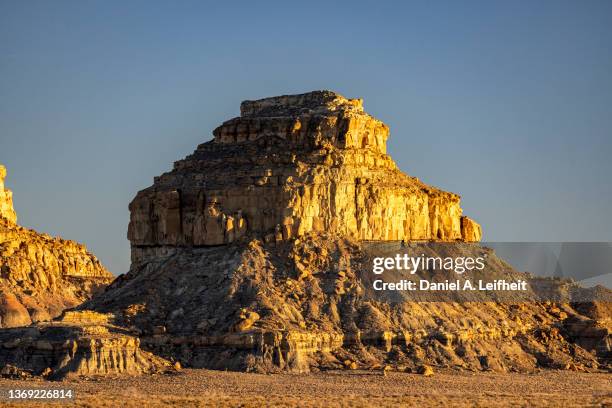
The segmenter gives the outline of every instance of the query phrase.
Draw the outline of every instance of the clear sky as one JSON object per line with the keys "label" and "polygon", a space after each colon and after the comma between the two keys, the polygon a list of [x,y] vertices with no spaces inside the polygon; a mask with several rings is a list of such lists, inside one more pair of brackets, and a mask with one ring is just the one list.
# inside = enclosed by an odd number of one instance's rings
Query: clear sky
{"label": "clear sky", "polygon": [[438,187],[461,194],[464,212],[482,224],[486,241],[612,241],[612,1],[522,1],[322,2],[86,1],[0,1],[0,161],[8,167],[7,186],[14,191],[15,205],[21,225],[85,243],[115,275],[129,269],[128,204],[136,193],[211,136],[212,128],[239,113],[240,100],[320,89],[333,89],[349,97],[363,97],[366,110],[392,127],[388,150],[402,170]]}

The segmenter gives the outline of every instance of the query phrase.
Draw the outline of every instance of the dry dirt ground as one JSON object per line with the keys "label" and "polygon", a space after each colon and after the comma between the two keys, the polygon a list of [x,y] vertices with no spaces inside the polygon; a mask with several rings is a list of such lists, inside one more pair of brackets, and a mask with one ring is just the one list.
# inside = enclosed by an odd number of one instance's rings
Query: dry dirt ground
{"label": "dry dirt ground", "polygon": [[384,376],[380,373],[352,371],[330,372],[302,375],[280,374],[270,375],[186,369],[177,374],[151,376],[77,380],[68,380],[61,382],[47,382],[39,380],[0,380],[1,399],[0,406],[50,406],[49,402],[9,402],[6,398],[8,389],[69,388],[75,391],[75,399],[71,402],[64,402],[58,406],[101,407],[180,407],[219,406],[228,407],[291,406],[349,407],[427,406],[493,407],[508,406],[539,407],[612,406],[612,375],[603,373],[581,373],[562,371],[544,371],[533,374],[463,373],[437,373],[432,377],[405,373],[391,372]]}

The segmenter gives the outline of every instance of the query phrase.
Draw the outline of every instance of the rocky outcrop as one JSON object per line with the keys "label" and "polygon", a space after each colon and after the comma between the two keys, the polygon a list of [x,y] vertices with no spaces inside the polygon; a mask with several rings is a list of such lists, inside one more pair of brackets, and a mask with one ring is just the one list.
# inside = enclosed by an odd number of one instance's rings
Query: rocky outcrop
{"label": "rocky outcrop", "polygon": [[21,374],[43,376],[50,379],[60,379],[70,375],[85,376],[154,373],[173,370],[171,363],[139,349],[140,340],[124,329],[111,325],[107,316],[91,312],[70,312],[57,321],[39,324],[35,326],[0,331],[0,361],[4,361],[4,367],[16,367]]}
{"label": "rocky outcrop", "polygon": [[[56,238],[21,227],[15,223],[16,218],[10,198],[11,194],[2,187],[6,204],[2,209],[0,220],[0,327],[12,327],[28,325],[33,322],[45,321],[59,315],[64,309],[75,306],[90,298],[93,293],[101,290],[113,280],[113,275],[105,269],[97,258],[87,251],[86,247],[73,241]],[[4,167],[0,167],[0,175],[5,175]]]}
{"label": "rocky outcrop", "polygon": [[473,220],[463,215],[460,219],[461,234],[464,241],[471,242],[479,242],[482,236],[481,226]]}
{"label": "rocky outcrop", "polygon": [[3,218],[12,224],[16,223],[17,218],[13,207],[12,194],[10,190],[6,189],[4,185],[4,181],[6,177],[7,172],[5,167],[0,163],[0,218]]}
{"label": "rocky outcrop", "polygon": [[480,240],[480,226],[462,215],[458,195],[439,190],[401,172],[386,152],[386,142],[389,135],[388,126],[364,112],[361,99],[347,99],[331,91],[317,91],[305,94],[283,96],[242,102],[241,116],[227,121],[213,131],[214,140],[200,145],[192,155],[175,163],[173,171],[156,178],[153,186],[140,192],[130,205],[131,216],[128,232],[134,260],[146,258],[146,247],[166,247],[216,245],[231,243],[247,235],[274,240],[285,240],[313,232],[328,232],[361,240]]}

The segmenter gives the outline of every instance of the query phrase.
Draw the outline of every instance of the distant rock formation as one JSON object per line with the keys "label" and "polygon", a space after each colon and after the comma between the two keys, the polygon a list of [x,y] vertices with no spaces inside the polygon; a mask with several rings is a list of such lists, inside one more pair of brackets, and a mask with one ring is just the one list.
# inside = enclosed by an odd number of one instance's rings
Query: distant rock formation
{"label": "distant rock formation", "polygon": [[16,224],[16,216],[12,203],[12,193],[4,187],[5,167],[0,164],[0,327],[12,327],[29,325],[30,323],[48,320],[60,314],[64,309],[75,306],[90,298],[93,293],[102,289],[114,279],[113,275],[104,268],[96,257],[87,251],[85,246],[72,241],[53,237],[24,228]]}
{"label": "distant rock formation", "polygon": [[6,169],[4,165],[0,164],[0,218],[4,218],[6,220],[10,223],[16,223],[17,217],[13,207],[12,196],[12,192],[4,187],[4,182],[7,173]]}
{"label": "distant rock formation", "polygon": [[241,116],[227,121],[213,131],[214,140],[200,145],[192,155],[175,163],[172,171],[156,178],[153,186],[138,193],[130,205],[131,216],[128,232],[134,259],[146,259],[147,248],[154,247],[158,253],[161,247],[216,245],[231,243],[246,235],[264,237],[270,240],[285,240],[313,232],[327,232],[362,240],[408,240],[479,241],[481,236],[480,225],[462,215],[459,195],[439,190],[401,172],[385,151],[389,131],[388,126],[364,112],[361,99],[347,99],[332,91],[316,91],[310,93],[267,98],[255,101],[246,101],[241,104]]}

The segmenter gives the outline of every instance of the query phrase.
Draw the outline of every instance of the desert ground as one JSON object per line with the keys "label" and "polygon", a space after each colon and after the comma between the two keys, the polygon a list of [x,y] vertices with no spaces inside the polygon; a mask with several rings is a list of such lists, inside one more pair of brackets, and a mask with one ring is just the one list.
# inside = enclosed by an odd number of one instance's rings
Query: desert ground
{"label": "desert ground", "polygon": [[612,375],[604,373],[583,373],[564,371],[543,371],[531,374],[479,372],[437,372],[432,378],[415,374],[392,372],[383,375],[379,372],[339,371],[295,375],[291,374],[276,374],[270,375],[206,370],[184,369],[179,374],[130,377],[76,379],[53,382],[38,380],[0,380],[2,395],[0,405],[9,407],[48,406],[49,401],[18,401],[8,402],[7,389],[68,388],[74,390],[75,398],[71,402],[65,401],[60,406],[97,407],[146,407],[185,406],[189,407],[210,406],[234,407],[283,406],[315,406],[319,407],[340,406],[350,407],[423,406],[494,407],[511,406],[536,407],[612,406]]}

